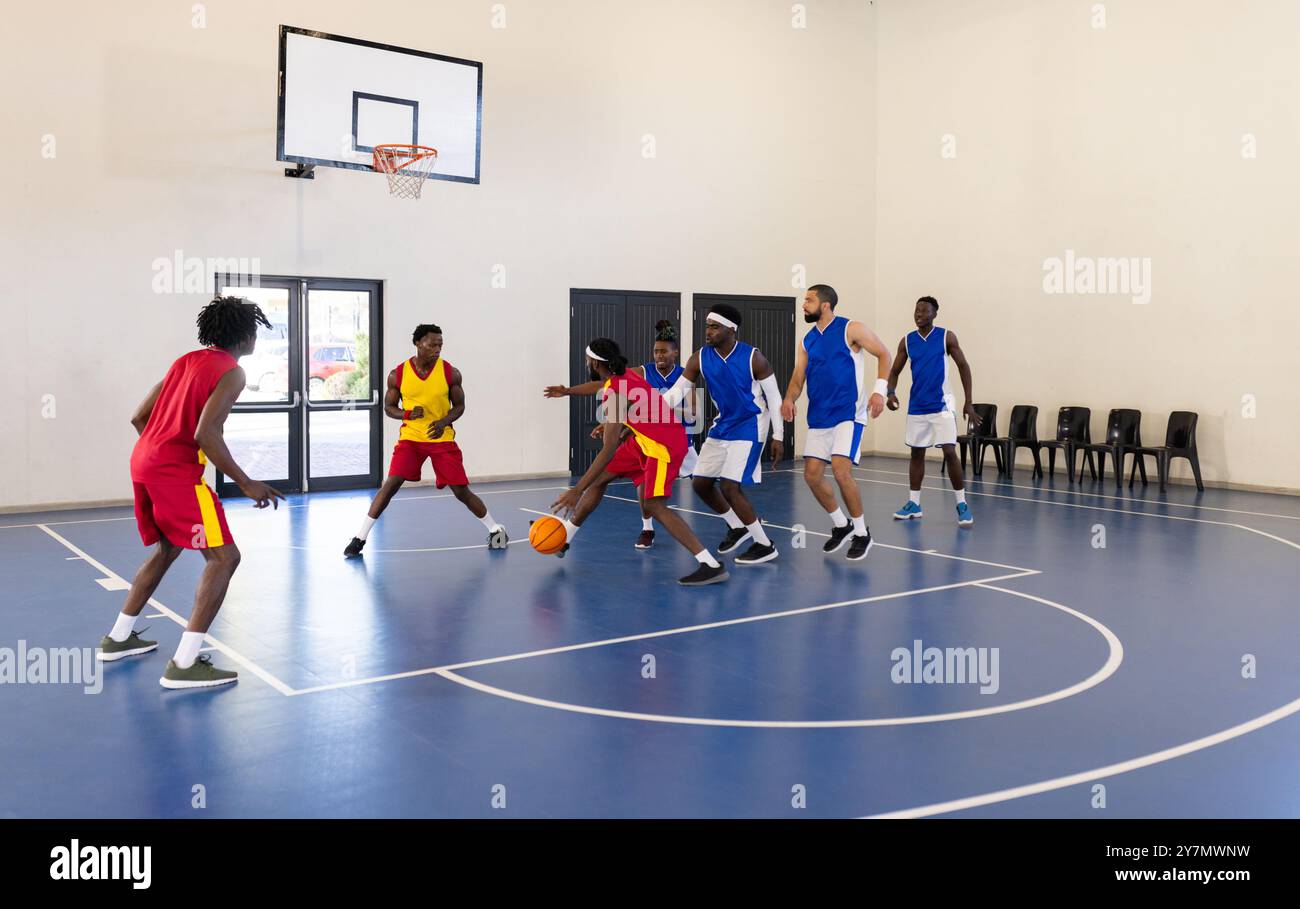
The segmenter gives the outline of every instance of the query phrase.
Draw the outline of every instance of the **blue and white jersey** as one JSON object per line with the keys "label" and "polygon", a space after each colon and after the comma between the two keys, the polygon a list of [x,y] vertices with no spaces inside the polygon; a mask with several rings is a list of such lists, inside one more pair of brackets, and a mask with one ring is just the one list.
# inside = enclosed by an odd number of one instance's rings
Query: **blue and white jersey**
{"label": "blue and white jersey", "polygon": [[[679,364],[674,367],[667,376],[661,375],[655,363],[651,361],[642,365],[646,380],[661,396],[672,388],[683,373],[683,367]],[[692,434],[695,422],[685,418],[685,400],[675,408],[678,417],[682,420],[688,435]]]}
{"label": "blue and white jersey", "polygon": [[808,395],[808,428],[832,428],[842,422],[851,421],[865,424],[868,419],[868,395],[864,380],[863,367],[866,351],[854,351],[846,335],[849,319],[836,316],[823,331],[815,327],[803,337],[803,346],[807,356],[805,375]]}
{"label": "blue and white jersey", "polygon": [[947,400],[947,374],[946,329],[934,325],[924,338],[915,329],[906,336],[907,354],[911,365],[912,381],[909,399],[908,414],[921,415],[938,413],[951,409]]}
{"label": "blue and white jersey", "polygon": [[709,437],[720,440],[757,441],[765,436],[759,429],[766,424],[766,409],[760,386],[753,376],[752,358],[755,349],[749,344],[737,341],[728,356],[724,358],[714,348],[706,346],[700,349],[700,367],[718,414],[709,429]]}

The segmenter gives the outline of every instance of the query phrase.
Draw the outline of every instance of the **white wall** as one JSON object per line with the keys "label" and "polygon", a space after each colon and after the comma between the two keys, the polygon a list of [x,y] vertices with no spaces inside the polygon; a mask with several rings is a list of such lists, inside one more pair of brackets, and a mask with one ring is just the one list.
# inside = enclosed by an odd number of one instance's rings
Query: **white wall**
{"label": "white wall", "polygon": [[[5,391],[0,397],[0,507],[127,498],[132,408],[175,356],[194,346],[193,319],[206,295],[152,293],[153,260],[174,255],[259,258],[263,272],[385,279],[385,360],[406,356],[413,323],[436,320],[445,330],[447,357],[464,372],[469,409],[458,430],[472,476],[538,473],[567,468],[567,406],[540,398],[542,385],[566,378],[569,287],[637,288],[691,292],[793,294],[791,268],[802,263],[811,281],[834,281],[856,316],[871,313],[874,273],[874,9],[857,0],[809,3],[807,29],[793,28],[786,0],[555,0],[506,2],[507,28],[491,29],[492,4],[475,0],[385,3],[382,19],[370,5],[314,2],[206,3],[206,28],[193,28],[190,2],[24,4],[7,12],[6,30],[26,38],[0,59],[0,79],[12,87],[0,163],[6,211],[0,242],[4,261]],[[287,180],[274,156],[277,27],[282,23],[480,60],[485,64],[482,185],[432,184],[419,204],[389,200],[380,176],[322,168],[312,182]],[[506,267],[507,288],[491,289],[492,267]],[[641,157],[643,135],[655,136],[657,158]],[[44,135],[55,137],[57,157],[41,157]],[[41,414],[46,395],[54,395],[56,418]]]}
{"label": "white wall", "polygon": [[[1096,439],[1111,407],[1141,408],[1145,443],[1161,444],[1170,410],[1200,412],[1199,447],[1207,481],[1300,489],[1291,453],[1300,441],[1300,389],[1294,381],[1300,232],[1300,5],[1291,0],[1226,5],[1205,0],[1120,0],[1104,3],[1105,28],[1095,28],[1096,4],[1071,0],[997,0],[980,4],[935,0],[885,0],[877,5],[879,105],[877,329],[894,347],[908,329],[915,298],[930,293],[941,299],[940,323],[956,331],[973,365],[976,399],[1000,404],[1002,425],[1015,402],[1040,406],[1039,435],[1052,433],[1059,405],[1091,405]],[[1140,306],[1121,296],[1049,295],[1043,291],[1043,261],[1072,249],[1077,255],[1150,258],[1152,301]],[[877,449],[902,452],[902,423],[883,420],[871,440]],[[1242,157],[1245,134],[1255,136],[1257,158]],[[942,157],[944,135],[955,137],[956,158]],[[1245,395],[1255,396],[1256,417],[1242,416]]]}

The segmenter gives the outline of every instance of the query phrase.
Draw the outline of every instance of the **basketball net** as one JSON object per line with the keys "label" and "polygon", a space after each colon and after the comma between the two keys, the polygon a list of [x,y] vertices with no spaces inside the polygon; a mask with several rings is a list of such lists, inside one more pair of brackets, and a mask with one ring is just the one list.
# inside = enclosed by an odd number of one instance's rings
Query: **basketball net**
{"label": "basketball net", "polygon": [[404,144],[381,144],[373,148],[373,170],[386,174],[390,195],[398,198],[413,199],[420,198],[422,186],[437,160],[438,151],[432,147]]}

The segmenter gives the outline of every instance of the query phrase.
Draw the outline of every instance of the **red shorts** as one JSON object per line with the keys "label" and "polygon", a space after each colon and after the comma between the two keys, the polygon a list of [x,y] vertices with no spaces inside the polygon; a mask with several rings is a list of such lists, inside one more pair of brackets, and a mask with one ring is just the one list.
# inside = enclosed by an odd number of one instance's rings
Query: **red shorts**
{"label": "red shorts", "polygon": [[188,549],[200,549],[220,547],[234,542],[225,518],[223,507],[217,495],[204,483],[188,485],[145,483],[135,481],[133,485],[135,514],[140,535],[145,546],[152,546],[163,536],[174,545]]}
{"label": "red shorts", "polygon": [[437,488],[468,485],[468,479],[465,473],[461,451],[455,442],[420,442],[403,439],[397,442],[391,460],[389,474],[410,481],[420,481],[423,462],[428,459],[433,466]]}
{"label": "red shorts", "polygon": [[666,459],[649,456],[642,449],[635,436],[629,436],[620,446],[605,469],[608,473],[632,479],[635,485],[642,488],[647,498],[671,496],[673,482],[677,478],[685,456],[685,449],[678,452],[663,449],[670,456]]}

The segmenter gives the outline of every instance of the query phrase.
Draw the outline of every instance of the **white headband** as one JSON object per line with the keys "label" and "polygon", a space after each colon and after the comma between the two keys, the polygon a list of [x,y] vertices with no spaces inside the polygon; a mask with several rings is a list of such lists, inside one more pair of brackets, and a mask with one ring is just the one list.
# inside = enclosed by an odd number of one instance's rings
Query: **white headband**
{"label": "white headband", "polygon": [[586,355],[592,359],[602,362],[607,362],[606,358],[600,356],[594,353],[590,347],[591,346],[586,346]]}
{"label": "white headband", "polygon": [[730,320],[714,312],[710,312],[706,317],[706,321],[712,321],[716,323],[732,329],[737,329],[738,325]]}

